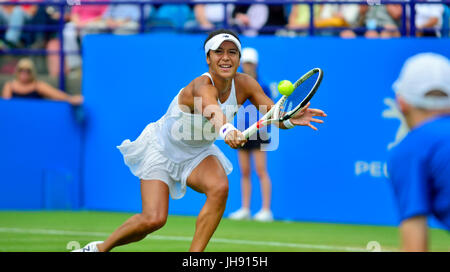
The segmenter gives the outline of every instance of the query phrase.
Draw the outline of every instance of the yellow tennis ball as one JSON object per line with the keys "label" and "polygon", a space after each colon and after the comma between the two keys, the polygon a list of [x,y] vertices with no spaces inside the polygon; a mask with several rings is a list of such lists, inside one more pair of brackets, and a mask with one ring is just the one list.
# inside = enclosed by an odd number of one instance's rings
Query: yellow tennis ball
{"label": "yellow tennis ball", "polygon": [[278,90],[280,93],[280,94],[288,96],[293,92],[294,88],[293,84],[288,80],[283,80],[279,82],[278,86]]}

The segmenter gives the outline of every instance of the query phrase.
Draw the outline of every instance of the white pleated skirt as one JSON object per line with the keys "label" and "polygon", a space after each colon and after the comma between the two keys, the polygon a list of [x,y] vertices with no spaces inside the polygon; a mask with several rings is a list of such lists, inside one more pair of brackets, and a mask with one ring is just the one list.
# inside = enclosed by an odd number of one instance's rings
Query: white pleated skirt
{"label": "white pleated skirt", "polygon": [[[123,155],[125,164],[128,166],[133,175],[144,180],[160,180],[168,185],[170,193],[171,199],[180,199],[186,194],[186,180],[194,169],[207,157],[211,155],[216,156],[222,165],[227,175],[231,173],[233,169],[232,164],[220,150],[217,146],[213,144],[200,151],[198,154],[192,155],[192,152],[187,153],[182,162],[176,162],[172,160],[166,155],[172,152],[183,152],[183,150],[177,149],[166,145],[162,145],[158,139],[160,136],[158,132],[158,123],[156,122],[148,125],[134,142],[128,139],[124,140],[121,145],[117,147]],[[170,148],[168,153],[166,149]],[[177,157],[181,156],[177,153]]]}

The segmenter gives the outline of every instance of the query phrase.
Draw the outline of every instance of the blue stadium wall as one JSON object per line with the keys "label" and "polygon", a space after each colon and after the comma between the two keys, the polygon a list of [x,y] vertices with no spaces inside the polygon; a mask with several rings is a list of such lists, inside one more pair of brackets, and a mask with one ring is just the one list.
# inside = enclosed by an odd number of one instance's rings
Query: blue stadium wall
{"label": "blue stadium wall", "polygon": [[[273,151],[268,152],[269,171],[273,184],[272,208],[276,219],[291,220],[367,224],[394,225],[398,223],[395,203],[386,173],[386,159],[389,145],[394,142],[401,127],[401,122],[392,106],[394,95],[391,86],[397,77],[404,61],[413,54],[428,51],[436,52],[450,57],[450,41],[446,39],[345,40],[332,38],[292,38],[266,37],[248,38],[242,37],[243,46],[254,46],[260,53],[260,77],[267,84],[284,79],[295,80],[303,73],[316,66],[324,69],[324,80],[313,102],[313,107],[323,108],[328,114],[325,125],[319,125],[319,132],[300,127],[289,131],[274,131]],[[80,156],[81,169],[76,177],[79,184],[80,206],[88,210],[141,211],[139,180],[130,173],[116,147],[125,139],[134,140],[148,123],[155,121],[164,114],[171,100],[181,88],[208,69],[202,47],[205,35],[150,34],[133,36],[117,36],[107,35],[87,36],[84,41],[83,87],[86,121],[83,134],[75,142],[84,138],[83,154],[73,154]],[[225,216],[240,207],[240,176],[236,152],[218,140],[218,145],[235,166],[229,177],[230,189]],[[197,215],[206,199],[203,195],[189,189],[182,200],[171,200],[168,211],[172,214]],[[257,212],[261,205],[260,189],[257,177],[253,175],[251,213]],[[61,137],[47,144],[65,146]],[[68,114],[68,123],[72,124],[74,117]],[[289,169],[285,170],[286,162],[292,163]],[[7,204],[0,202],[1,209]],[[15,184],[22,182],[16,179]]]}
{"label": "blue stadium wall", "polygon": [[82,150],[82,126],[79,122],[79,109],[72,107],[65,103],[48,101],[15,99],[8,101],[0,99],[0,141],[2,145],[0,153],[0,210],[42,210],[79,209],[82,204],[82,189],[80,185]]}

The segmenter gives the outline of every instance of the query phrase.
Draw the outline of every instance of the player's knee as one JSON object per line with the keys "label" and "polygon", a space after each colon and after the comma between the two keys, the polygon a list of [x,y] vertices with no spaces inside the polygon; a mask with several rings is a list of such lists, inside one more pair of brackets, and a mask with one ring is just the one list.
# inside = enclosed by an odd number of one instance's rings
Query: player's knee
{"label": "player's knee", "polygon": [[160,213],[153,213],[151,214],[143,215],[141,221],[141,226],[145,232],[151,232],[156,230],[159,229],[164,226],[167,220],[167,215]]}
{"label": "player's knee", "polygon": [[223,180],[225,181],[222,181],[215,183],[213,189],[212,187],[208,195],[210,197],[212,197],[219,200],[226,200],[228,196],[229,186],[227,180]]}

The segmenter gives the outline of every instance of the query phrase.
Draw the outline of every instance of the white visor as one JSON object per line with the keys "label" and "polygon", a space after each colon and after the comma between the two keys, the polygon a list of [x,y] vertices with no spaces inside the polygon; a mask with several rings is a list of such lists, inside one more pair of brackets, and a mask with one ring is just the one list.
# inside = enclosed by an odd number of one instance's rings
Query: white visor
{"label": "white visor", "polygon": [[208,41],[205,45],[205,53],[206,57],[209,51],[210,50],[217,50],[221,44],[225,41],[230,41],[234,43],[237,47],[240,53],[241,51],[241,45],[239,41],[233,35],[225,33],[221,33],[221,34],[216,35],[209,40]]}

